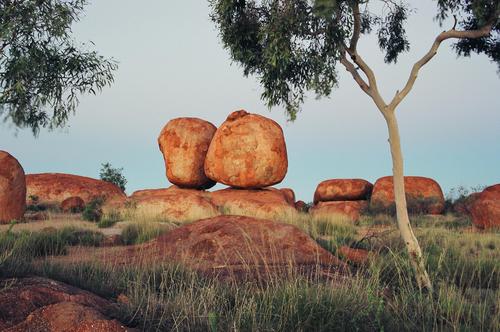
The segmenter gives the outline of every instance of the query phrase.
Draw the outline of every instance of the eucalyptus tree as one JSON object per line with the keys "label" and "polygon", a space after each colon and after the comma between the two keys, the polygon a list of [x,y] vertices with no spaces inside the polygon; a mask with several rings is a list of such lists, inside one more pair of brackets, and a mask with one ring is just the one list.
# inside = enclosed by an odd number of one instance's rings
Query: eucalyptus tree
{"label": "eucalyptus tree", "polygon": [[118,67],[113,59],[107,59],[90,49],[88,45],[77,45],[71,37],[71,25],[80,19],[87,0],[0,0],[0,116],[4,121],[11,122],[18,128],[28,127],[36,134],[43,127],[54,128],[64,126],[70,114],[74,112],[78,104],[79,95],[85,93],[95,93],[113,82],[113,71]]}
{"label": "eucalyptus tree", "polygon": [[[387,124],[393,168],[394,187],[398,226],[416,274],[417,283],[421,287],[431,290],[432,286],[418,242],[411,227],[406,204],[403,170],[403,159],[396,113],[396,109],[412,89],[422,67],[433,58],[444,41],[454,40],[453,49],[459,56],[469,56],[473,53],[484,54],[500,66],[500,0],[436,0],[436,19],[440,25],[450,24],[449,28],[436,36],[429,36],[430,48],[412,67],[407,82],[392,98],[387,100],[380,94],[375,73],[358,50],[358,42],[364,35],[375,34],[386,63],[396,63],[399,55],[411,49],[405,28],[408,17],[412,12],[410,1],[384,0],[210,0],[213,20],[218,27],[223,44],[230,52],[232,59],[243,67],[244,75],[257,75],[263,88],[262,98],[269,107],[283,105],[291,120],[295,119],[307,91],[311,91],[320,96],[328,96],[337,85],[339,65],[347,70],[363,92],[371,98]],[[411,5],[415,6],[420,2],[412,1]]]}

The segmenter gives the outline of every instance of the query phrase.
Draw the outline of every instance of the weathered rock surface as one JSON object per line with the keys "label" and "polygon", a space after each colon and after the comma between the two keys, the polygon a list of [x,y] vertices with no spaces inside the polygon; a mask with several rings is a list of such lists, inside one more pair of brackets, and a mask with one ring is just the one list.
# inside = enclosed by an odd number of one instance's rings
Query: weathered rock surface
{"label": "weathered rock surface", "polygon": [[26,183],[24,170],[16,158],[4,151],[0,150],[0,223],[8,223],[13,220],[22,220],[26,207]]}
{"label": "weathered rock surface", "polygon": [[250,189],[270,186],[281,182],[286,175],[288,164],[286,147],[282,129],[275,121],[256,114],[250,114],[242,110],[231,113],[227,119],[215,133],[206,156],[205,165],[205,174],[213,180],[233,187]]}
{"label": "weathered rock surface", "polygon": [[314,205],[321,201],[346,201],[367,200],[371,194],[373,186],[370,182],[362,179],[330,179],[322,182],[318,185],[314,194]]}
{"label": "weathered rock surface", "polygon": [[62,201],[60,207],[61,211],[68,213],[77,213],[83,211],[85,204],[84,200],[78,196],[72,196]]}
{"label": "weathered rock surface", "polygon": [[55,173],[44,173],[40,174],[30,174],[26,175],[27,193],[28,196],[37,196],[40,204],[59,206],[65,199],[76,196],[80,197],[87,205],[93,198],[100,197],[105,198],[105,205],[119,206],[126,201],[126,195],[119,187],[109,182],[81,176],[69,174]]}
{"label": "weathered rock surface", "polygon": [[294,204],[290,204],[289,200],[283,191],[272,188],[248,190],[242,189],[235,189],[227,188],[210,193],[210,197],[213,203],[230,214],[252,216],[254,217],[276,219],[292,215],[296,212]]}
{"label": "weathered rock surface", "polygon": [[336,215],[343,216],[349,219],[354,222],[359,220],[362,211],[368,207],[368,201],[331,201],[329,202],[320,202],[312,208],[310,209],[310,213],[315,217]]}
{"label": "weathered rock surface", "polygon": [[166,189],[156,189],[135,191],[130,197],[129,201],[133,207],[135,213],[139,216],[150,218],[156,218],[179,222],[190,221],[219,215],[220,213],[217,207],[210,200],[208,192],[189,189],[183,189],[173,186]]}
{"label": "weathered rock surface", "polygon": [[240,216],[221,216],[213,218],[206,219],[182,226],[167,233],[140,248],[143,253],[153,252],[150,256],[160,256],[186,265],[198,271],[221,276],[242,278],[270,275],[298,270],[308,273],[344,269],[345,265],[333,255],[321,247],[312,239],[295,226],[266,220]]}
{"label": "weathered rock surface", "polygon": [[94,308],[89,307],[73,302],[61,302],[50,305],[40,308],[29,314],[26,320],[17,325],[5,330],[5,332],[23,332],[27,331],[52,332],[119,332],[132,331],[116,320],[108,318]]}
{"label": "weathered rock surface", "polygon": [[32,277],[34,278],[11,279],[0,281],[0,330],[5,331],[90,331],[127,331],[119,322],[105,317],[115,312],[112,303],[89,292],[58,282],[46,278]]}
{"label": "weathered rock surface", "polygon": [[[445,205],[444,196],[441,188],[435,180],[425,177],[407,176],[404,179],[408,208],[411,210],[416,210],[423,213],[434,214],[441,214],[444,210]],[[374,185],[370,202],[371,208],[388,208],[394,204],[394,193],[392,176],[389,176],[378,179]]]}
{"label": "weathered rock surface", "polygon": [[158,138],[159,147],[164,157],[166,169],[166,174],[169,181],[177,186],[189,188],[207,189],[215,185],[215,182],[208,178],[205,174],[204,168],[205,158],[211,141],[217,129],[213,124],[204,120],[196,118],[177,118],[168,122],[161,132]]}
{"label": "weathered rock surface", "polygon": [[280,188],[282,189],[277,189],[282,192],[285,197],[285,198],[290,205],[294,205],[296,197],[294,192],[293,189],[289,188]]}
{"label": "weathered rock surface", "polygon": [[500,228],[500,183],[486,188],[482,192],[477,195],[472,203],[470,208],[473,224],[477,227],[482,229],[495,228]]}

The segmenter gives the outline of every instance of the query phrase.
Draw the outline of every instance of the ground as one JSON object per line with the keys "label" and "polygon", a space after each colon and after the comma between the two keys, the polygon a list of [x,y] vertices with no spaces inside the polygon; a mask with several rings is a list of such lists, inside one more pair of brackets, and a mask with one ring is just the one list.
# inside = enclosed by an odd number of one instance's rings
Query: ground
{"label": "ground", "polygon": [[[341,218],[314,219],[305,214],[298,214],[279,221],[296,225],[308,234],[322,246],[350,265],[349,278],[331,280],[300,276],[271,279],[264,283],[222,281],[200,275],[181,266],[160,262],[147,265],[121,264],[96,259],[96,254],[124,256],[132,244],[145,243],[180,224],[147,220],[123,220],[117,217],[107,228],[99,228],[96,223],[81,220],[81,215],[50,213],[47,220],[0,226],[0,278],[34,275],[42,276],[68,283],[112,300],[126,303],[120,314],[120,321],[139,330],[206,330],[215,331],[238,330],[246,331],[265,330],[283,331],[300,330],[304,331],[359,330],[363,331],[430,330],[500,331],[500,237],[497,231],[482,232],[474,229],[466,216],[412,216],[412,222],[426,257],[427,266],[435,287],[431,294],[420,291],[416,285],[393,219],[387,216],[363,216],[356,225]],[[369,254],[366,263],[348,260],[342,246],[366,250]]]}

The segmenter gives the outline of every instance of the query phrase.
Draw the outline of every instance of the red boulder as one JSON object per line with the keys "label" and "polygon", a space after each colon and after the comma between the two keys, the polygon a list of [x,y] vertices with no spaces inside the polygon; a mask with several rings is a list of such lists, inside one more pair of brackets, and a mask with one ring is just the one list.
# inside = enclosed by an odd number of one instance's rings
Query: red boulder
{"label": "red boulder", "polygon": [[472,203],[470,208],[473,224],[477,227],[482,229],[495,228],[500,228],[500,184],[496,184],[485,189],[477,195]]}
{"label": "red boulder", "polygon": [[370,182],[362,179],[334,179],[321,182],[317,187],[314,196],[314,205],[321,201],[325,202],[328,201],[344,201],[367,200],[371,193],[373,186]]}
{"label": "red boulder", "polygon": [[[425,177],[409,176],[405,176],[404,182],[408,208],[418,212],[432,214],[439,214],[443,213],[445,206],[445,199],[441,188],[435,180]],[[378,179],[374,185],[370,202],[371,209],[387,209],[394,205],[394,193],[392,175]]]}
{"label": "red boulder", "polygon": [[26,207],[26,184],[24,171],[18,160],[8,153],[0,150],[0,223],[8,223],[13,220],[22,220]]}

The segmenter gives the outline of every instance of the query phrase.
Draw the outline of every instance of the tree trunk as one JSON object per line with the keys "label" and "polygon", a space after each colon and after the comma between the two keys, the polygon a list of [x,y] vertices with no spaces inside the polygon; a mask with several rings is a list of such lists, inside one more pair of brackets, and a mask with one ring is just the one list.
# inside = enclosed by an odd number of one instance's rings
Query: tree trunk
{"label": "tree trunk", "polygon": [[394,109],[386,109],[383,113],[387,123],[389,135],[389,142],[391,151],[393,166],[393,175],[394,193],[396,208],[398,226],[402,239],[406,246],[409,256],[410,261],[415,271],[417,283],[420,288],[432,291],[432,285],[430,279],[426,270],[422,253],[419,243],[412,230],[408,214],[404,184],[404,172],[403,159],[398,125]]}

